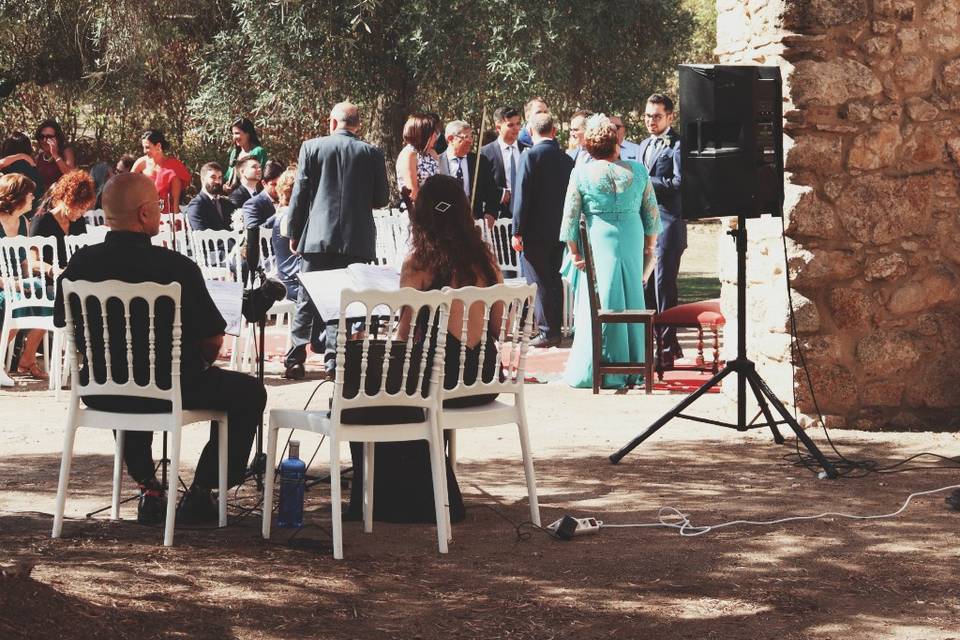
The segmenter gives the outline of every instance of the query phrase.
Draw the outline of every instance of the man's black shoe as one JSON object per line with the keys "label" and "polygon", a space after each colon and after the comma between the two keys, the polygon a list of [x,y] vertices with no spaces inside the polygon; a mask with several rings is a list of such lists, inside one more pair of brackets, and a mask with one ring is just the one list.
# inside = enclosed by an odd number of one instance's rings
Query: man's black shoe
{"label": "man's black shoe", "polygon": [[206,524],[217,523],[219,519],[218,506],[210,490],[203,489],[193,485],[183,496],[177,509],[176,518],[178,524]]}
{"label": "man's black shoe", "polygon": [[163,523],[165,519],[166,509],[166,496],[159,484],[155,483],[139,484],[140,492],[138,504],[137,519],[138,523],[148,525],[154,525]]}
{"label": "man's black shoe", "polygon": [[305,378],[305,366],[301,363],[295,363],[286,367],[283,376],[284,379],[299,380]]}
{"label": "man's black shoe", "polygon": [[945,500],[945,501],[951,509],[956,511],[960,511],[960,489],[956,489]]}
{"label": "man's black shoe", "polygon": [[530,343],[530,346],[536,348],[546,348],[559,346],[562,338],[558,337],[551,338],[543,335],[539,336]]}

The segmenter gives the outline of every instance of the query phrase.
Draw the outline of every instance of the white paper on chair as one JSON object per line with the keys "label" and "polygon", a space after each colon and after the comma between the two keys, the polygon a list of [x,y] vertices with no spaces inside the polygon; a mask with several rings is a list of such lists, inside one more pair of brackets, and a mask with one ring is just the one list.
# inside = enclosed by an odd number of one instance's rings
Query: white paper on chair
{"label": "white paper on chair", "polygon": [[237,282],[205,280],[206,285],[212,299],[227,325],[224,333],[235,336],[239,336],[241,328],[243,285]]}
{"label": "white paper on chair", "polygon": [[[362,264],[355,264],[343,269],[338,269],[300,273],[298,276],[314,304],[320,316],[327,322],[339,318],[340,293],[345,289],[395,291],[399,289],[400,275],[398,270],[392,267]],[[362,305],[354,305],[348,308],[348,317],[364,316],[366,312]]]}

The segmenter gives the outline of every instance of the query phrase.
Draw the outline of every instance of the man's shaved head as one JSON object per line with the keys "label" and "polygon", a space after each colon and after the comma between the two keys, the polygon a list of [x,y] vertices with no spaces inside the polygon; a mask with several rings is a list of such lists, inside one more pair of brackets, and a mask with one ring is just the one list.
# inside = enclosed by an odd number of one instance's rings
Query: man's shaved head
{"label": "man's shaved head", "polygon": [[102,193],[102,203],[107,224],[113,230],[121,230],[143,232],[153,236],[157,233],[159,222],[159,197],[154,182],[145,175],[138,173],[117,174],[107,182]]}
{"label": "man's shaved head", "polygon": [[336,103],[331,111],[330,118],[336,121],[339,128],[345,128],[351,130],[355,130],[359,127],[360,123],[359,111],[356,105],[347,101]]}

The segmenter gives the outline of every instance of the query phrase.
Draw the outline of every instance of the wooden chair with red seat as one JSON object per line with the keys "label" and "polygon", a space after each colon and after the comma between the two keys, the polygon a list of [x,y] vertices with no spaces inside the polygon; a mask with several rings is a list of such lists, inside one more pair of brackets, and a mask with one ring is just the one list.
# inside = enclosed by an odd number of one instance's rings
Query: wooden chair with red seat
{"label": "wooden chair with red seat", "polygon": [[[719,298],[677,305],[655,316],[656,353],[656,367],[658,382],[663,380],[661,328],[671,327],[680,328],[694,328],[698,330],[697,357],[694,365],[674,365],[675,369],[702,371],[709,371],[715,374],[719,372],[719,329],[725,325],[725,318],[721,311]],[[710,329],[713,336],[713,359],[711,365],[707,367],[703,352],[705,328]]]}
{"label": "wooden chair with red seat", "polygon": [[[601,309],[597,287],[595,267],[586,224],[586,218],[581,215],[579,227],[580,242],[584,260],[591,316],[593,371],[593,393],[598,395],[603,374],[618,374],[625,375],[642,373],[644,377],[645,393],[650,394],[653,388],[653,333],[653,323],[656,314],[654,310],[622,310],[618,311]],[[602,324],[643,324],[645,335],[645,353],[643,362],[601,362],[602,344]]]}

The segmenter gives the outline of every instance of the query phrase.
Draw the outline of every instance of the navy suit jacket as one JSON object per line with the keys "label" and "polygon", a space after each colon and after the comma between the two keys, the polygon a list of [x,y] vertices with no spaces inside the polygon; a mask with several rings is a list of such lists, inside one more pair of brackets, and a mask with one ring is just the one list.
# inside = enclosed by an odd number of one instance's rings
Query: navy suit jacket
{"label": "navy suit jacket", "polygon": [[306,141],[302,144],[299,155],[296,178],[289,206],[289,238],[297,240],[298,253],[331,253],[372,260],[375,256],[376,231],[372,210],[388,205],[389,193],[384,155],[381,150],[361,140],[354,134],[345,130],[338,130],[331,135]]}
{"label": "navy suit jacket", "polygon": [[[499,144],[499,138],[491,142],[481,148],[481,154],[489,160],[493,178],[493,183],[499,191],[497,194],[498,212],[498,218],[506,218],[512,215],[510,202],[506,205],[499,204],[502,199],[503,190],[507,188],[507,174],[504,166],[502,153]],[[522,164],[522,157],[523,151],[529,147],[518,140],[517,145]],[[519,165],[516,172],[519,176]],[[515,195],[511,193],[511,199]]]}
{"label": "navy suit jacket", "polygon": [[[679,255],[687,246],[686,224],[682,217],[681,198],[681,159],[680,136],[671,128],[667,133],[669,144],[662,145],[653,160],[649,173],[658,203],[662,226],[657,242],[657,257],[662,261],[664,255]],[[641,163],[648,147],[653,141],[649,136],[638,145]]]}
{"label": "navy suit jacket", "polygon": [[275,218],[276,207],[267,192],[264,190],[258,194],[245,202],[242,208],[245,229],[264,226],[272,229]]}
{"label": "navy suit jacket", "polygon": [[[230,201],[234,206],[235,209],[240,209],[247,200],[253,197],[247,189],[242,185],[237,185],[231,192],[228,197]],[[254,196],[262,192],[262,185],[258,183]]]}
{"label": "navy suit jacket", "polygon": [[206,193],[201,192],[188,203],[185,210],[186,217],[192,230],[230,230],[232,214],[235,208],[228,198],[219,197],[221,213],[218,213],[215,203]]}
{"label": "navy suit jacket", "polygon": [[525,246],[534,245],[544,246],[559,243],[560,231],[568,182],[575,163],[560,147],[556,140],[549,139],[538,142],[521,156],[520,167],[517,173],[517,182],[512,201],[514,234],[522,236]]}

